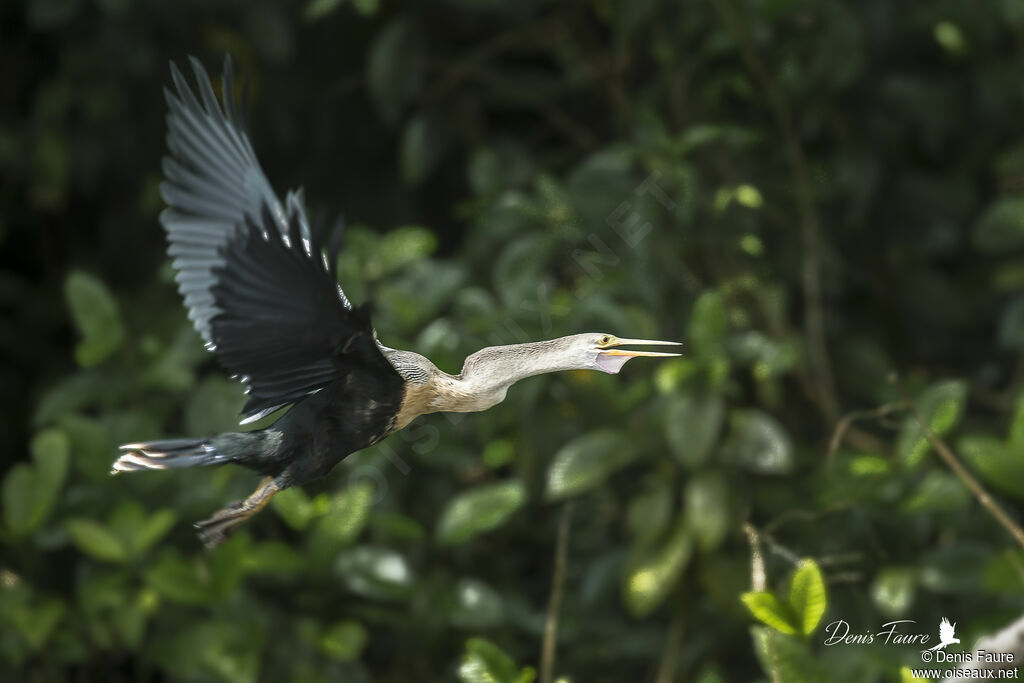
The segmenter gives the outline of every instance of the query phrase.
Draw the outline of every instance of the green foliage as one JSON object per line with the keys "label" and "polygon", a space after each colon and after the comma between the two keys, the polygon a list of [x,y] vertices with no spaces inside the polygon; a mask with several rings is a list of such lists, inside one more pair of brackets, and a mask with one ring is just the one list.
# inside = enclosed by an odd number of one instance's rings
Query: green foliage
{"label": "green foliage", "polygon": [[602,429],[577,438],[564,446],[555,454],[548,469],[546,495],[549,500],[557,500],[580,494],[597,486],[618,469],[628,464],[637,456],[624,433],[613,429]]}
{"label": "green foliage", "polygon": [[755,617],[782,634],[810,636],[816,629],[826,609],[826,597],[823,576],[816,562],[810,558],[802,561],[793,574],[787,600],[782,600],[770,591],[749,592],[742,595],[741,600]]}
{"label": "green foliage", "polygon": [[446,544],[463,543],[477,535],[500,526],[526,502],[526,493],[524,485],[518,481],[509,481],[495,484],[480,486],[460,494],[450,500],[443,512],[437,526],[437,537],[440,542]]}
{"label": "green foliage", "polygon": [[482,638],[471,638],[466,643],[466,650],[458,672],[460,680],[464,683],[532,683],[535,677],[535,672],[530,666],[518,671],[513,660],[498,647],[489,641]]}
{"label": "green foliage", "polygon": [[69,458],[69,444],[66,435],[58,429],[47,429],[34,436],[30,447],[33,464],[19,463],[9,470],[3,482],[3,510],[6,529],[15,536],[22,536],[30,533],[42,525],[56,502],[67,473]]}
{"label": "green foliage", "polygon": [[102,281],[84,272],[76,271],[69,274],[65,282],[65,295],[69,309],[82,338],[75,350],[75,357],[81,367],[91,367],[104,360],[118,349],[123,341],[124,333],[117,304],[112,295]]}
{"label": "green foliage", "polygon": [[[966,644],[1024,613],[1024,555],[931,445],[901,399],[906,390],[927,424],[1015,521],[1024,490],[1024,129],[1021,124],[1024,14],[1019,3],[745,2],[462,0],[426,5],[359,0],[227,3],[211,14],[194,2],[136,12],[126,0],[27,0],[9,7],[1,45],[8,99],[0,120],[0,375],[5,466],[0,474],[0,680],[314,681],[531,681],[539,661],[563,512],[569,519],[554,675],[573,681],[622,681],[674,670],[674,681],[894,681],[916,654],[904,646],[824,646],[825,628],[842,618],[856,635],[901,618],[930,629],[947,615]],[[504,403],[480,415],[426,416],[307,487],[286,490],[221,548],[202,549],[190,524],[254,490],[259,476],[234,467],[108,475],[119,443],[235,431],[244,393],[204,350],[181,305],[158,222],[168,60],[196,54],[213,72],[226,51],[250,85],[250,138],[278,194],[305,184],[314,227],[347,217],[337,276],[355,304],[367,303],[382,343],[423,353],[453,375],[478,348],[590,331],[683,341],[682,358],[633,360],[616,376],[581,371],[531,378],[511,388]],[[753,593],[747,523],[758,531],[769,590]]]}

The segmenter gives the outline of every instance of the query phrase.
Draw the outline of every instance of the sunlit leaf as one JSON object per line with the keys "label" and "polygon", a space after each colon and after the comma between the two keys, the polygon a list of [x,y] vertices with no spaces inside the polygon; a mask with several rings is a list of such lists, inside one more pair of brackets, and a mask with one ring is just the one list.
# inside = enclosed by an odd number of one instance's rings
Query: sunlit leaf
{"label": "sunlit leaf", "polygon": [[816,562],[811,559],[805,559],[800,564],[792,577],[789,595],[789,602],[793,616],[797,619],[794,623],[798,628],[800,633],[806,636],[810,635],[816,628],[825,612],[826,606],[826,596],[824,580],[821,572]]}
{"label": "sunlit leaf", "polygon": [[788,634],[795,634],[801,631],[801,620],[799,616],[794,614],[790,605],[781,601],[772,593],[768,591],[742,593],[740,598],[754,617],[781,633]]}
{"label": "sunlit leaf", "polygon": [[518,670],[513,660],[497,646],[491,642],[482,638],[470,638],[466,644],[466,650],[458,671],[459,678],[462,683],[531,683],[535,677],[534,669],[528,667],[522,670]]}

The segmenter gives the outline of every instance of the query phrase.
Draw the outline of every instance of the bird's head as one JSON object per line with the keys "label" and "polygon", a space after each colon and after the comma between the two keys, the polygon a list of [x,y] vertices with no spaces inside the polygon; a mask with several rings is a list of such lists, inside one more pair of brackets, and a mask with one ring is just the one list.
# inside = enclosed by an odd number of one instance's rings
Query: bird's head
{"label": "bird's head", "polygon": [[586,333],[572,336],[571,348],[584,360],[583,367],[602,371],[611,374],[616,374],[629,359],[636,357],[675,357],[681,354],[650,351],[643,351],[617,348],[623,346],[668,345],[679,345],[679,342],[669,341],[619,338],[608,333]]}

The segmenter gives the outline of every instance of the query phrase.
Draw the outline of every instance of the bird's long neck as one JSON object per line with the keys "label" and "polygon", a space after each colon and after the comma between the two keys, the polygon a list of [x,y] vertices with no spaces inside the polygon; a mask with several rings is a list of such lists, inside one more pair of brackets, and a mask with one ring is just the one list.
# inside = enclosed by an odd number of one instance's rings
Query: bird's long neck
{"label": "bird's long neck", "polygon": [[406,380],[406,394],[397,421],[397,428],[401,428],[417,415],[435,412],[472,412],[485,410],[504,400],[508,388],[519,380],[539,374],[580,368],[579,359],[573,359],[563,340],[552,340],[486,348],[468,356],[459,375],[450,375],[439,370],[424,357],[408,352],[397,352],[390,355],[391,362]]}
{"label": "bird's long neck", "polygon": [[434,410],[456,412],[467,412],[485,410],[502,401],[509,387],[518,381],[539,374],[572,369],[578,367],[559,340],[553,340],[484,348],[467,358],[460,374],[456,376],[447,375],[438,379],[438,391]]}

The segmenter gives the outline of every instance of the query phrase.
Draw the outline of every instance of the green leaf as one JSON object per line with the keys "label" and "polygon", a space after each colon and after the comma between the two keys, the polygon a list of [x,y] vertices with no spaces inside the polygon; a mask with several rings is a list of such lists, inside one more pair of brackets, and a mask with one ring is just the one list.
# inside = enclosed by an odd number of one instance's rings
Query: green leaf
{"label": "green leaf", "polygon": [[524,484],[516,479],[502,483],[479,486],[461,493],[449,502],[442,514],[437,527],[437,536],[440,542],[447,544],[461,543],[476,535],[495,528],[503,523],[526,502],[527,495]]}
{"label": "green leaf", "polygon": [[240,413],[245,402],[245,395],[241,385],[218,376],[210,376],[198,385],[190,396],[185,409],[185,423],[187,432],[194,434],[214,434],[234,430],[238,425]]}
{"label": "green leaf", "polygon": [[631,559],[624,577],[623,598],[628,611],[635,617],[641,618],[651,613],[661,604],[678,582],[692,555],[693,545],[692,532],[684,515],[679,515],[672,531],[661,545],[640,552],[638,557]]}
{"label": "green leaf", "polygon": [[448,615],[449,621],[455,626],[467,629],[477,629],[490,628],[496,626],[502,622],[504,614],[503,600],[498,592],[482,581],[471,578],[462,578],[456,584],[453,590],[451,610]]}
{"label": "green leaf", "polygon": [[466,649],[458,673],[461,683],[531,683],[535,676],[534,670],[528,667],[518,671],[514,661],[493,643],[482,638],[470,638],[466,644]]}
{"label": "green leaf", "polygon": [[991,253],[1000,253],[1024,246],[1024,199],[1016,197],[998,199],[989,206],[975,224],[973,228],[973,245],[980,251]]}
{"label": "green leaf", "polygon": [[306,528],[316,515],[316,508],[308,495],[301,488],[291,487],[280,492],[271,499],[270,505],[286,524],[296,530],[301,531]]}
{"label": "green leaf", "polygon": [[887,567],[877,574],[872,584],[870,593],[873,601],[881,613],[890,618],[897,618],[906,614],[913,602],[917,583],[917,573],[913,568],[903,567]]}
{"label": "green leaf", "polygon": [[358,546],[338,554],[335,564],[335,573],[353,593],[367,597],[389,600],[399,600],[408,597],[412,592],[414,581],[413,573],[404,556],[390,549],[368,546]]}
{"label": "green leaf", "polygon": [[579,437],[562,447],[555,456],[548,470],[546,490],[546,499],[551,500],[558,500],[580,494],[597,486],[605,480],[609,475],[633,461],[637,454],[624,432],[611,429],[600,429]]}
{"label": "green leaf", "polygon": [[684,493],[685,511],[688,524],[693,531],[699,547],[706,552],[713,550],[718,546],[729,529],[730,519],[728,485],[723,476],[716,472],[703,472],[687,480]]}
{"label": "green leaf", "polygon": [[163,539],[174,525],[177,519],[176,513],[172,509],[164,508],[152,513],[130,541],[131,552],[134,557],[139,557]]}
{"label": "green leaf", "polygon": [[628,507],[626,520],[631,536],[634,540],[633,548],[645,549],[662,536],[672,518],[673,508],[673,493],[667,482],[659,478],[648,483],[631,500]]}
{"label": "green leaf", "polygon": [[826,596],[824,580],[817,563],[812,559],[806,559],[801,562],[792,578],[789,596],[789,603],[793,613],[797,619],[794,623],[799,626],[799,632],[806,636],[810,635],[816,629],[826,609]]}
{"label": "green leaf", "polygon": [[408,225],[394,229],[383,236],[364,265],[365,276],[369,279],[377,279],[397,271],[409,264],[427,257],[435,251],[438,243],[437,238],[431,230],[422,226]]}
{"label": "green leaf", "polygon": [[721,295],[716,291],[711,290],[701,294],[695,303],[692,311],[688,330],[689,346],[696,355],[706,355],[713,356],[721,353],[721,345],[727,329],[727,324],[725,308]]}
{"label": "green leaf", "polygon": [[117,350],[123,342],[124,333],[117,304],[110,292],[102,282],[93,276],[80,271],[72,271],[65,280],[65,296],[73,318],[82,338],[75,351],[76,360],[81,367],[90,367],[96,365]]}
{"label": "green leaf", "polygon": [[329,510],[317,521],[318,531],[336,543],[345,544],[352,542],[360,533],[366,525],[375,494],[374,485],[368,481],[358,481],[332,497]]}
{"label": "green leaf", "polygon": [[303,12],[303,16],[308,20],[313,21],[324,17],[334,11],[341,4],[343,0],[309,0]]}
{"label": "green leaf", "polygon": [[125,562],[129,557],[128,549],[119,537],[115,533],[96,521],[80,518],[73,518],[66,523],[67,529],[75,545],[86,554],[103,561],[118,563]]}
{"label": "green leaf", "polygon": [[730,416],[730,430],[721,448],[724,457],[729,460],[756,472],[764,474],[785,474],[792,470],[794,460],[790,438],[782,426],[768,414],[758,410],[733,410]]}
{"label": "green leaf", "polygon": [[690,469],[697,467],[706,461],[719,436],[725,413],[724,400],[717,394],[686,393],[671,398],[665,417],[665,430],[667,439],[672,452],[681,465]]}
{"label": "green leaf", "polygon": [[1010,426],[1009,445],[1018,452],[1024,452],[1024,390],[1017,397],[1015,407],[1014,415]]}
{"label": "green leaf", "polygon": [[[966,382],[958,380],[946,380],[930,385],[915,401],[922,420],[937,436],[942,436],[952,430],[959,421],[963,413],[967,392]],[[930,445],[915,416],[908,415],[900,432],[897,443],[897,451],[907,464],[912,467],[920,465],[930,449]]]}
{"label": "green leaf", "polygon": [[1005,308],[1000,319],[997,336],[998,342],[1001,347],[1008,349],[1024,349],[1024,296],[1018,296],[1009,303]]}
{"label": "green leaf", "polygon": [[363,625],[356,621],[346,620],[337,623],[327,629],[322,635],[319,641],[320,651],[330,658],[339,661],[347,662],[354,661],[358,659],[368,640],[368,631]]}
{"label": "green leaf", "polygon": [[924,478],[909,497],[905,499],[901,506],[902,510],[908,513],[917,513],[925,511],[952,511],[966,509],[971,503],[971,494],[962,481],[952,473],[940,470],[934,470],[926,473]]}
{"label": "green leaf", "polygon": [[66,612],[66,607],[61,601],[54,599],[49,599],[40,604],[30,606],[26,605],[20,607],[12,612],[11,617],[18,631],[25,639],[31,651],[39,652],[47,642]]}
{"label": "green leaf", "polygon": [[821,665],[813,656],[806,641],[767,628],[754,626],[751,631],[755,646],[755,652],[765,672],[771,679],[788,683],[823,683],[827,680]]}
{"label": "green leaf", "polygon": [[417,33],[418,24],[410,16],[400,15],[393,19],[377,33],[370,48],[367,63],[367,80],[371,95],[383,119],[392,124],[396,122],[404,109],[420,88],[422,80],[421,68],[422,60],[420,39]]}
{"label": "green leaf", "polygon": [[984,482],[996,490],[1020,500],[1024,500],[1024,460],[1019,449],[1010,448],[1002,440],[986,435],[968,435],[959,440],[958,444],[961,455]]}
{"label": "green leaf", "polygon": [[404,127],[400,144],[400,154],[399,165],[401,177],[406,184],[416,186],[425,179],[441,159],[447,146],[447,134],[437,121],[428,116],[420,115],[411,119]]}
{"label": "green leaf", "polygon": [[144,574],[146,584],[160,595],[173,602],[199,605],[207,603],[212,595],[207,572],[202,572],[196,562],[185,559],[176,550],[167,549],[154,564],[147,568]]}
{"label": "green leaf", "polygon": [[791,607],[787,604],[782,602],[770,591],[745,592],[739,597],[754,617],[781,633],[788,634],[796,634],[801,630],[797,625],[801,623],[797,616],[793,615]]}
{"label": "green leaf", "polygon": [[3,482],[3,504],[4,520],[8,529],[17,536],[27,535],[45,522],[56,501],[64,482],[68,468],[70,444],[66,435],[60,429],[48,429],[36,434],[31,443],[32,465],[20,463],[11,468]]}

